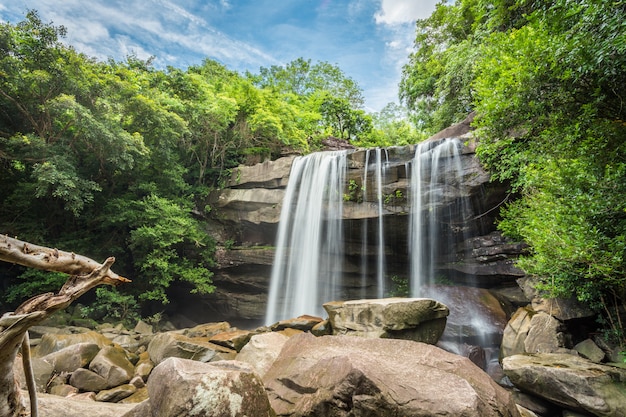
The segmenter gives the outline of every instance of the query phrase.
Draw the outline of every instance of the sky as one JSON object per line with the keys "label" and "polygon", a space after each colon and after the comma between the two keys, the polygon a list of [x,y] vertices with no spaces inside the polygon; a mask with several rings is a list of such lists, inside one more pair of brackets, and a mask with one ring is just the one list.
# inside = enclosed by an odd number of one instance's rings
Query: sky
{"label": "sky", "polygon": [[439,0],[129,0],[0,0],[0,21],[15,23],[24,20],[27,10],[37,10],[43,22],[66,26],[68,34],[64,41],[86,55],[102,60],[112,58],[120,62],[132,54],[143,60],[152,57],[155,68],[171,66],[184,69],[191,65],[199,65],[206,57],[218,61],[233,71],[259,73],[259,68],[286,64],[300,57],[316,62],[324,61],[337,66],[349,77],[353,78],[363,90],[367,112],[380,111],[388,102],[397,102],[398,88],[402,69],[412,49],[415,32],[415,21],[429,16]]}

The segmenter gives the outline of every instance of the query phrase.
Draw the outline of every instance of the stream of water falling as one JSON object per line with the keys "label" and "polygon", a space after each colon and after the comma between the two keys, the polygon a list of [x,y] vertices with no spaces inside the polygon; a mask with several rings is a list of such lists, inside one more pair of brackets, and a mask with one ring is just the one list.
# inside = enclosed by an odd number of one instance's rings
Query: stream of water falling
{"label": "stream of water falling", "polygon": [[[272,272],[265,324],[306,314],[323,315],[322,303],[340,299],[343,256],[342,223],[347,161],[347,151],[312,153],[294,160],[283,203],[279,225],[275,258]],[[408,274],[410,283],[410,296],[419,296],[422,287],[433,283],[436,278],[435,264],[440,258],[440,248],[449,249],[459,237],[457,232],[462,229],[450,223],[452,219],[467,219],[467,203],[441,204],[450,193],[450,187],[460,187],[462,181],[461,142],[452,138],[434,142],[426,142],[417,146],[414,158],[408,166],[410,173],[410,222],[408,235],[411,264]],[[378,215],[376,221],[376,294],[379,299],[385,296],[386,277],[384,229],[384,197],[383,188],[389,157],[387,150],[377,148],[366,151],[361,191],[370,204],[376,204]],[[361,283],[363,289],[372,273],[367,271],[368,235],[366,218],[362,232]]]}
{"label": "stream of water falling", "polygon": [[461,199],[455,204],[443,204],[450,193],[450,188],[462,186],[463,167],[461,157],[462,143],[457,139],[446,139],[436,142],[422,142],[417,146],[412,165],[410,184],[411,194],[411,218],[409,224],[409,248],[411,255],[410,288],[410,296],[415,297],[422,296],[421,291],[425,286],[434,284],[437,278],[435,266],[443,251],[453,247],[456,242],[464,240],[463,232],[464,228],[458,219],[468,219],[471,215],[470,208],[467,199]]}
{"label": "stream of water falling", "polygon": [[266,316],[266,323],[270,324],[280,320],[306,314],[322,315],[322,304],[335,298],[339,288],[342,271],[343,252],[342,229],[343,195],[346,172],[346,151],[333,151],[331,152],[315,153],[296,158],[293,163],[283,203],[279,225],[275,258],[272,272]]}

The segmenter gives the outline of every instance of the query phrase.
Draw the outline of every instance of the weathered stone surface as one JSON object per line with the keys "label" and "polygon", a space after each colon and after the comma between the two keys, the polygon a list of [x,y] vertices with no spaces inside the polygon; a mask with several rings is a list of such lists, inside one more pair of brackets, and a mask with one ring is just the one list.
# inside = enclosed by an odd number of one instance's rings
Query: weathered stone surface
{"label": "weathered stone surface", "polygon": [[569,344],[568,335],[563,332],[563,326],[561,322],[554,317],[542,312],[533,315],[531,319],[528,334],[524,341],[524,348],[526,353],[552,353],[571,346]]}
{"label": "weathered stone surface", "polygon": [[137,404],[149,399],[149,396],[147,387],[141,387],[143,388],[138,388],[137,391],[128,397],[123,399],[119,401],[119,403],[126,404]]}
{"label": "weathered stone surface", "polygon": [[239,330],[231,330],[231,331],[219,333],[209,338],[209,342],[217,344],[239,352],[244,345],[248,342],[254,333],[253,331]]}
{"label": "weathered stone surface", "polygon": [[135,366],[134,375],[141,377],[145,382],[154,367],[154,362],[150,358],[149,352],[146,351],[139,354],[139,359]]}
{"label": "weathered stone surface", "polygon": [[134,332],[141,334],[153,334],[153,326],[147,323],[142,320],[139,320],[134,328]]}
{"label": "weathered stone surface", "polygon": [[610,366],[597,364],[583,358],[574,355],[554,353],[542,353],[530,355],[514,355],[503,360],[504,372],[517,388],[547,400],[562,407],[602,417],[610,417],[626,416],[626,370]]}
{"label": "weathered stone surface", "polygon": [[280,321],[270,326],[273,331],[277,331],[282,330],[286,328],[291,328],[300,330],[305,331],[310,331],[317,325],[324,320],[320,317],[313,316],[307,315],[303,315],[296,318],[289,319]]}
{"label": "weathered stone surface", "polygon": [[197,338],[191,338],[171,332],[159,334],[149,343],[148,352],[151,359],[157,365],[167,358],[172,357],[182,358],[202,362],[207,362],[220,359],[232,358],[236,355],[236,351],[216,344],[210,343],[205,339]]}
{"label": "weathered stone surface", "polygon": [[267,395],[261,381],[247,364],[235,361],[215,363],[204,363],[178,358],[168,358],[157,366],[148,382],[149,405],[141,405],[139,410],[126,416],[141,417],[201,416],[211,417],[240,416],[270,417],[275,415],[271,409]]}
{"label": "weathered stone surface", "polygon": [[501,346],[501,358],[518,354],[526,353],[524,342],[530,330],[531,319],[535,312],[528,307],[520,307],[513,315],[507,324],[504,330]]}
{"label": "weathered stone surface", "polygon": [[33,349],[32,354],[36,357],[41,357],[60,350],[68,346],[80,343],[92,343],[101,348],[111,344],[111,340],[99,333],[94,331],[88,331],[88,332],[73,334],[46,334],[42,336],[40,344]]}
{"label": "weathered stone surface", "polygon": [[[71,417],[78,416],[101,417],[118,417],[133,409],[137,405],[133,404],[118,404],[104,403],[87,400],[80,400],[79,396],[63,397],[48,394],[38,393],[39,415],[45,417]],[[28,402],[28,394],[24,393],[22,396]]]}
{"label": "weathered stone surface", "polygon": [[128,383],[133,376],[134,372],[134,366],[128,359],[123,349],[116,346],[107,346],[102,349],[91,362],[88,369],[103,377],[107,382],[107,388],[118,386],[122,384]]}
{"label": "weathered stone surface", "polygon": [[590,360],[593,362],[600,363],[606,356],[604,351],[594,343],[594,341],[590,339],[587,339],[575,345],[573,349],[578,352],[582,356]]}
{"label": "weathered stone surface", "polygon": [[431,345],[404,340],[384,339],[370,339],[346,336],[329,336],[317,337],[304,333],[290,339],[285,345],[279,356],[263,378],[273,407],[277,414],[283,416],[402,416],[443,416],[490,417],[519,416],[517,410],[508,393],[466,358],[450,353]]}
{"label": "weathered stone surface", "polygon": [[433,344],[437,342],[444,330],[449,310],[446,306],[432,299],[420,298],[388,298],[386,299],[341,301],[325,303],[323,306],[327,313],[334,335],[346,334],[374,338],[392,338],[413,340]]}
{"label": "weathered stone surface", "polygon": [[109,402],[118,402],[132,395],[137,391],[137,387],[131,384],[125,384],[106,390],[99,391],[96,397],[96,401]]}
{"label": "weathered stone surface", "polygon": [[57,385],[50,388],[50,394],[65,397],[78,393],[78,389],[76,387],[66,384],[60,384],[62,385]]}
{"label": "weathered stone surface", "polygon": [[236,360],[247,363],[252,366],[257,374],[262,378],[279,354],[284,345],[289,338],[282,334],[275,332],[268,332],[255,335],[249,341],[241,350],[237,356]]}
{"label": "weathered stone surface", "polygon": [[240,166],[234,169],[227,186],[234,188],[255,188],[259,187],[268,188],[282,188],[286,187],[292,164],[296,156],[288,156],[272,161],[268,161],[251,166]]}
{"label": "weathered stone surface", "polygon": [[44,356],[41,359],[51,364],[56,372],[72,372],[77,369],[87,366],[99,352],[100,348],[97,344],[91,343],[78,343],[66,347],[62,349]]}
{"label": "weathered stone surface", "polygon": [[284,190],[278,189],[226,189],[222,190],[217,198],[213,203],[220,211],[220,215],[223,220],[240,221],[256,224],[265,223],[277,223],[280,218],[280,210],[284,195]]}
{"label": "weathered stone surface", "polygon": [[224,322],[212,323],[201,324],[185,330],[183,331],[183,335],[187,337],[192,338],[202,337],[209,338],[214,335],[231,330],[231,326],[228,322]]}
{"label": "weathered stone surface", "polygon": [[69,381],[71,385],[83,391],[90,391],[97,392],[106,388],[107,388],[107,380],[100,375],[94,372],[87,369],[81,368],[77,368],[72,374]]}

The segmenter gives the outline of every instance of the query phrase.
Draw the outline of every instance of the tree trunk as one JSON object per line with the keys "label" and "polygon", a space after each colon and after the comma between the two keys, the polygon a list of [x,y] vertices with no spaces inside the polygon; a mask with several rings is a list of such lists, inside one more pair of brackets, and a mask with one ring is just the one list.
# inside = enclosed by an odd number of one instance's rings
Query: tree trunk
{"label": "tree trunk", "polygon": [[15,313],[7,313],[0,318],[0,417],[15,417],[24,415],[24,406],[20,397],[20,390],[14,378],[13,364],[28,328],[42,321],[58,310],[66,308],[76,299],[94,287],[101,284],[116,285],[131,281],[109,270],[115,260],[112,256],[102,264],[84,256],[35,245],[5,236],[0,236],[0,260],[38,269],[66,273],[70,276],[58,293],[49,293],[38,295],[26,301],[16,309]]}

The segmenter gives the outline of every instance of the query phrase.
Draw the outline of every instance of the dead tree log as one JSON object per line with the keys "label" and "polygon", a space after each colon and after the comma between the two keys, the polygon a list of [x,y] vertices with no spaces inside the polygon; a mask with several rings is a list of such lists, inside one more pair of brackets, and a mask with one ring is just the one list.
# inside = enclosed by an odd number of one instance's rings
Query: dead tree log
{"label": "dead tree log", "polygon": [[45,270],[66,273],[70,276],[58,293],[49,293],[38,295],[22,303],[14,313],[8,313],[0,318],[0,417],[15,417],[24,415],[24,406],[20,397],[20,389],[15,380],[13,369],[13,365],[28,328],[44,320],[56,311],[66,308],[76,299],[94,287],[102,284],[117,285],[131,281],[109,270],[116,259],[111,257],[101,264],[87,257],[68,252],[36,245],[6,236],[0,236],[0,260],[25,266]]}

